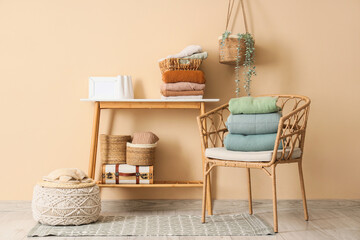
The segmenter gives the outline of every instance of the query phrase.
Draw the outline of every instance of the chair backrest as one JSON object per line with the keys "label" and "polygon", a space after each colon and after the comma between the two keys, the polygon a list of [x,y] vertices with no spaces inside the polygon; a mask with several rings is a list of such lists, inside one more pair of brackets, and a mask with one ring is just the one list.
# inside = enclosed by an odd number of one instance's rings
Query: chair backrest
{"label": "chair backrest", "polygon": [[[278,148],[281,143],[284,149],[280,157],[276,158],[276,154],[274,154],[272,162],[276,160],[286,160],[291,159],[294,149],[298,147],[303,151],[304,145],[305,134],[310,104],[310,100],[308,97],[296,95],[261,95],[264,96],[272,96],[278,98],[277,104],[282,110],[283,117],[280,119],[277,138],[274,150]],[[230,113],[228,109],[228,104],[225,104],[208,112],[198,117],[198,122],[204,148],[215,147],[224,147],[223,141],[226,133],[228,131],[225,124],[228,116]]]}

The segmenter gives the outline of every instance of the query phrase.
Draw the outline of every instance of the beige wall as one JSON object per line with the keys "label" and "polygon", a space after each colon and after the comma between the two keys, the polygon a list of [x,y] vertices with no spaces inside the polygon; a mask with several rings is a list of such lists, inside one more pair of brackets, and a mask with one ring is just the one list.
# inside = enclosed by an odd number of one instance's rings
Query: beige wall
{"label": "beige wall", "polygon": [[[227,1],[213,0],[184,0],[180,1],[158,0],[110,0],[106,1],[84,0],[0,0],[0,106],[1,150],[0,199],[31,199],[33,185],[44,175],[54,169],[64,167],[76,167],[87,170],[93,109],[93,103],[79,102],[80,98],[87,97],[89,76],[114,76],[120,74],[131,74],[135,82],[135,98],[159,98],[160,72],[157,65],[157,59],[179,51],[188,44],[199,44],[210,54],[202,68],[208,79],[205,98],[220,98],[223,104],[234,95],[233,68],[218,63],[218,37],[224,30]],[[305,148],[304,172],[308,198],[360,198],[360,151],[358,134],[360,129],[360,80],[359,62],[360,44],[360,2],[356,0],[336,1],[315,1],[245,0],[251,31],[256,37],[258,76],[253,80],[253,94],[280,93],[301,94],[309,96],[312,100],[307,138]],[[101,120],[101,133],[130,134],[135,131],[151,130],[160,136],[155,176],[159,179],[201,179],[200,145],[195,118],[199,112],[191,110],[135,110],[114,112],[105,110]],[[128,198],[201,198],[201,189],[105,189],[102,194],[105,199]],[[241,169],[218,169],[214,176],[219,179],[213,190],[216,198],[246,199],[245,171]],[[280,199],[292,199],[301,197],[296,166],[286,165],[278,168],[278,190]],[[254,198],[271,198],[270,179],[262,172],[254,170]],[[239,17],[234,28],[234,32],[244,31]],[[215,108],[218,104],[208,104],[207,109]]]}

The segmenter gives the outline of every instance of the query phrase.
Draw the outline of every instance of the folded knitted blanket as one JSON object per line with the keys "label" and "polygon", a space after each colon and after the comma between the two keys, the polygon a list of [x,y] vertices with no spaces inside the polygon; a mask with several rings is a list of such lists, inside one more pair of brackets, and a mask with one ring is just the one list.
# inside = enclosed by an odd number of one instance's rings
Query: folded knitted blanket
{"label": "folded knitted blanket", "polygon": [[188,82],[179,82],[175,83],[162,83],[160,89],[163,91],[195,91],[204,90],[205,88],[205,84],[201,84]]}
{"label": "folded knitted blanket", "polygon": [[198,99],[202,99],[203,97],[203,95],[198,95],[196,96],[168,96],[170,97],[161,96],[161,99],[164,100],[185,100]]}
{"label": "folded knitted blanket", "polygon": [[205,79],[204,74],[202,71],[198,70],[194,71],[186,70],[176,70],[172,71],[167,71],[162,74],[162,78],[163,82],[167,83],[186,82],[190,82],[204,84],[206,80]]}
{"label": "folded knitted blanket", "polygon": [[44,176],[42,180],[50,182],[69,183],[85,183],[92,182],[92,179],[87,176],[82,170],[75,168],[64,168],[62,169],[58,169],[51,172],[48,176]]}
{"label": "folded knitted blanket", "polygon": [[241,134],[260,134],[277,133],[278,127],[279,122],[282,115],[280,111],[275,113],[259,114],[238,114],[234,115],[230,114],[227,120],[226,125],[230,133]]}
{"label": "folded knitted blanket", "polygon": [[[237,134],[232,134],[230,133],[225,136],[224,143],[225,147],[227,150],[238,151],[264,151],[273,150],[274,148],[276,138],[277,134],[276,133],[270,134],[247,135]],[[279,149],[283,147],[279,146]]]}
{"label": "folded knitted blanket", "polygon": [[203,90],[197,91],[168,91],[164,90],[166,91],[161,90],[161,94],[166,97],[173,96],[190,96],[203,95],[204,93],[204,91]]}
{"label": "folded knitted blanket", "polygon": [[197,45],[191,45],[186,47],[182,50],[182,51],[176,54],[167,56],[167,58],[182,58],[193,55],[193,54],[202,52],[202,50],[201,46]]}
{"label": "folded knitted blanket", "polygon": [[236,98],[230,99],[229,104],[229,109],[232,114],[245,114],[266,113],[278,112],[281,109],[276,105],[277,99],[276,97],[239,97],[241,98]]}

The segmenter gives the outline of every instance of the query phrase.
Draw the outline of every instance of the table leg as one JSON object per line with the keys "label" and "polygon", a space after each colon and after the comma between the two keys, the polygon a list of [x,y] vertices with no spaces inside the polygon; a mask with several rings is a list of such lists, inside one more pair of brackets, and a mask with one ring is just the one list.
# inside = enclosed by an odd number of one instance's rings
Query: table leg
{"label": "table leg", "polygon": [[[210,173],[209,173],[206,178],[206,208],[209,216],[213,214],[212,209],[212,203],[211,192],[211,188]],[[203,102],[201,102],[200,109],[200,113],[201,115],[205,113],[205,103]],[[203,158],[203,170],[205,169],[205,165],[204,167],[205,162]],[[206,130],[206,122],[204,122],[204,127]],[[203,184],[205,184],[204,182]]]}
{"label": "table leg", "polygon": [[97,154],[98,138],[99,131],[100,113],[100,104],[99,102],[95,102],[94,111],[93,125],[92,132],[91,144],[90,153],[89,165],[88,174],[89,177],[94,179],[95,175],[96,159]]}

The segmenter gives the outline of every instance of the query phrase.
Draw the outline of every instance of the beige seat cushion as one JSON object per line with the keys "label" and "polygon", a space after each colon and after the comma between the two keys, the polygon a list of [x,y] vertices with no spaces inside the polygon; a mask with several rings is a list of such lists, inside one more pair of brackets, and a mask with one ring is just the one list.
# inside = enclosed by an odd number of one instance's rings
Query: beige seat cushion
{"label": "beige seat cushion", "polygon": [[[254,162],[267,162],[271,161],[271,159],[273,151],[264,151],[252,152],[232,151],[228,150],[224,147],[219,147],[221,148],[207,148],[205,152],[205,156],[209,158],[219,159],[224,160]],[[300,148],[295,148],[293,152],[292,157],[294,159],[301,157],[301,153],[302,153]],[[278,150],[278,157],[281,157],[281,151],[283,150]],[[286,152],[289,152],[288,148]]]}

